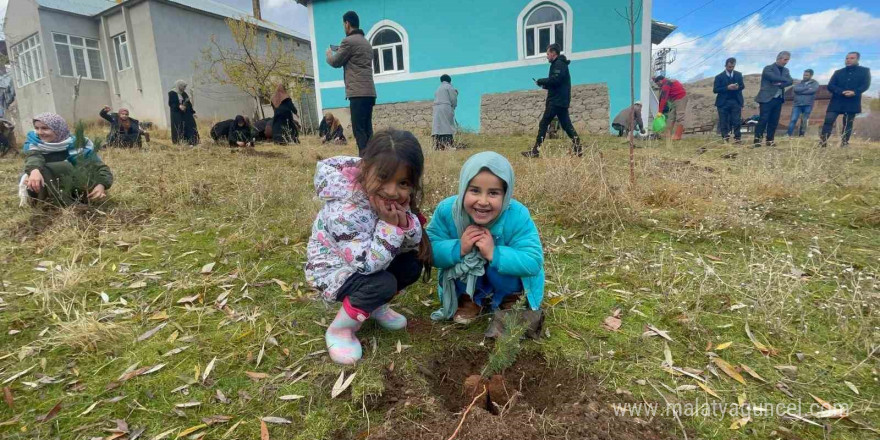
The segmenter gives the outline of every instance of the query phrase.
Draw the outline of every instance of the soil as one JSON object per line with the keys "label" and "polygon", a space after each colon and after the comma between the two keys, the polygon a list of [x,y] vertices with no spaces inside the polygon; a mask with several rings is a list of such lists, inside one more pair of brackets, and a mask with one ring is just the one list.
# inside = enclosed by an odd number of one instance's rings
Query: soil
{"label": "soil", "polygon": [[384,423],[354,437],[360,439],[417,439],[446,440],[455,431],[465,410],[486,384],[491,399],[480,398],[468,413],[456,438],[462,440],[594,439],[599,440],[676,439],[678,426],[667,419],[644,420],[628,416],[616,416],[610,407],[611,403],[635,402],[632,398],[604,390],[592,377],[565,367],[551,365],[540,355],[523,353],[517,363],[502,374],[487,379],[478,376],[487,359],[486,351],[461,351],[419,366],[418,372],[428,384],[428,390],[417,390],[419,381],[402,378],[397,371],[386,374],[385,393],[374,402],[370,409],[384,411]]}

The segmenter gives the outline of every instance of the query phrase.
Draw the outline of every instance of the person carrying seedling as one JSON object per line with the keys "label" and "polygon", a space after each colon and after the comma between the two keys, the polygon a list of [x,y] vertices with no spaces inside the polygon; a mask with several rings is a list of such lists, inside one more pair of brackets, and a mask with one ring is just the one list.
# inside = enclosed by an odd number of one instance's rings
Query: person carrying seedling
{"label": "person carrying seedling", "polygon": [[19,181],[19,194],[22,207],[29,202],[33,205],[39,202],[50,202],[54,204],[64,206],[79,202],[85,203],[102,200],[113,183],[113,175],[109,167],[103,163],[95,151],[97,147],[83,134],[84,128],[83,124],[78,125],[76,135],[72,136],[65,120],[59,115],[52,113],[41,113],[33,118],[34,130],[28,133],[23,148],[25,159],[24,173]]}

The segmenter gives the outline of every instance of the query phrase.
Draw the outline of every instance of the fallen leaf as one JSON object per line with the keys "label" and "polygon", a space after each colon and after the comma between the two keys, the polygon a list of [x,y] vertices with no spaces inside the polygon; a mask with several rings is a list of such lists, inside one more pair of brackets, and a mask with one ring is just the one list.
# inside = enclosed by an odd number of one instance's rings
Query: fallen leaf
{"label": "fallen leaf", "polygon": [[163,310],[154,314],[147,319],[151,320],[155,320],[159,321],[168,319],[168,315],[166,311]]}
{"label": "fallen leaf", "polygon": [[109,303],[109,296],[104,292],[100,292],[99,295],[104,303]]}
{"label": "fallen leaf", "polygon": [[791,379],[795,379],[797,375],[797,367],[789,365],[778,365],[773,367],[781,372],[787,377]]}
{"label": "fallen leaf", "polygon": [[724,342],[726,343],[718,344],[715,348],[716,351],[720,351],[728,348],[732,343],[733,342]]}
{"label": "fallen leaf", "polygon": [[666,366],[671,367],[673,366],[673,361],[671,351],[666,341],[664,341],[664,362]]}
{"label": "fallen leaf", "polygon": [[48,422],[57,416],[60,411],[62,407],[62,402],[59,401],[47,414],[38,418],[38,422],[44,423]]}
{"label": "fallen leaf", "polygon": [[827,410],[833,409],[833,406],[828,402],[812,394],[813,393],[808,393],[812,398],[818,402],[821,406]]}
{"label": "fallen leaf", "polygon": [[204,265],[201,269],[200,273],[203,274],[209,274],[212,272],[215,265],[215,262],[211,262]]}
{"label": "fallen leaf", "polygon": [[188,408],[200,406],[203,402],[196,401],[192,401],[190,402],[180,403],[175,405],[176,408]]}
{"label": "fallen leaf", "polygon": [[205,428],[209,425],[205,424],[199,424],[186,429],[182,431],[178,434],[176,438],[180,438],[188,435]]}
{"label": "fallen leaf", "polygon": [[79,417],[86,415],[92,411],[101,401],[100,400],[95,402],[94,402],[85,410],[81,413],[80,412]]}
{"label": "fallen leaf", "polygon": [[818,418],[840,418],[848,416],[846,408],[836,408],[834,409],[830,409],[812,414],[813,417]]}
{"label": "fallen leaf", "polygon": [[351,384],[357,372],[353,372],[346,380],[345,377],[345,373],[343,370],[333,387],[331,393],[331,398],[335,398],[347,389]]}
{"label": "fallen leaf", "polygon": [[745,385],[746,383],[744,379],[740,373],[736,371],[734,367],[724,360],[719,357],[715,357],[711,359],[713,363],[729,376],[739,382]]}
{"label": "fallen leaf", "polygon": [[682,385],[675,388],[675,391],[692,391],[697,389],[698,387],[694,385]]}
{"label": "fallen leaf", "polygon": [[224,434],[221,438],[225,438],[229,436],[237,427],[243,423],[243,421],[241,420],[237,422],[231,427]]}
{"label": "fallen leaf", "polygon": [[757,340],[751,332],[748,324],[746,321],[745,326],[745,331],[750,340],[758,350],[762,352],[765,355],[769,356],[773,356],[777,354],[776,349],[767,346]]}
{"label": "fallen leaf", "polygon": [[166,364],[158,364],[143,372],[142,375],[146,375],[154,373],[160,370],[165,367]]}
{"label": "fallen leaf", "polygon": [[166,342],[173,343],[174,343],[177,338],[179,334],[179,332],[178,330],[174,330],[170,336],[166,339]]}
{"label": "fallen leaf", "polygon": [[215,397],[220,403],[227,404],[229,403],[229,400],[220,389],[216,389]]}
{"label": "fallen leaf", "polygon": [[707,393],[719,399],[721,399],[719,395],[707,385],[704,384],[700,382],[697,382],[697,385]]}
{"label": "fallen leaf", "polygon": [[763,382],[767,381],[764,379],[759,375],[755,371],[745,364],[740,364],[740,367],[751,376],[754,378],[759,380]]}
{"label": "fallen leaf", "polygon": [[161,440],[166,438],[176,430],[178,428],[173,428],[159,434],[151,439],[152,440]]}
{"label": "fallen leaf", "polygon": [[35,368],[36,368],[37,365],[33,365],[33,366],[18,373],[14,374],[2,382],[3,385],[10,383],[23,376]]}
{"label": "fallen leaf", "polygon": [[710,260],[718,262],[722,261],[723,260],[719,257],[709,254],[704,254],[704,256]]}
{"label": "fallen leaf", "polygon": [[264,379],[268,377],[268,374],[264,373],[247,371],[244,373],[253,380],[255,380],[255,381]]}
{"label": "fallen leaf", "polygon": [[284,418],[271,416],[266,416],[268,417],[263,417],[260,419],[262,422],[276,424],[290,424],[293,422],[292,421]]}
{"label": "fallen leaf", "polygon": [[775,386],[779,391],[791,398],[793,398],[794,397],[790,390],[790,388],[786,384],[782,382],[778,382]]}
{"label": "fallen leaf", "polygon": [[5,401],[7,405],[10,409],[14,409],[14,400],[13,395],[11,390],[8,386],[3,388],[4,398]]}
{"label": "fallen leaf", "polygon": [[737,402],[740,407],[741,407],[745,406],[747,402],[747,398],[745,393],[742,393],[737,396]]}
{"label": "fallen leaf", "polygon": [[137,338],[137,342],[141,342],[147,339],[148,339],[154,335],[168,324],[167,322],[164,322],[149,330],[141,335]]}
{"label": "fallen leaf", "polygon": [[194,295],[180,298],[177,302],[177,304],[183,304],[192,303],[196,301],[200,298],[201,294],[198,294]]}
{"label": "fallen leaf", "polygon": [[147,283],[143,281],[137,281],[128,286],[129,289],[136,289],[143,288],[147,286]]}
{"label": "fallen leaf", "polygon": [[279,397],[279,400],[286,401],[291,401],[301,399],[305,396],[299,395],[284,395]]}
{"label": "fallen leaf", "polygon": [[172,356],[176,354],[178,354],[188,349],[191,346],[183,346],[171,350],[161,355],[163,357],[167,357]]}
{"label": "fallen leaf", "polygon": [[858,395],[860,394],[858,388],[852,383],[848,381],[844,381],[845,385],[851,389],[854,393]]}
{"label": "fallen leaf", "polygon": [[[208,364],[201,378],[202,382],[204,382],[212,371],[215,365],[215,363],[217,359],[216,355]],[[198,374],[196,374],[196,377],[198,377]]]}
{"label": "fallen leaf", "polygon": [[731,424],[729,429],[733,430],[737,430],[744,426],[751,420],[750,416],[747,416],[736,420]]}
{"label": "fallen leaf", "polygon": [[661,330],[649,324],[646,327],[657,335],[671,342],[673,342],[672,338],[668,335],[668,332],[664,330]]}
{"label": "fallen leaf", "polygon": [[278,279],[273,278],[272,281],[276,283],[281,289],[284,292],[290,292],[291,290],[287,283]]}
{"label": "fallen leaf", "polygon": [[268,428],[265,421],[264,420],[260,420],[260,436],[261,440],[270,440],[268,429]]}

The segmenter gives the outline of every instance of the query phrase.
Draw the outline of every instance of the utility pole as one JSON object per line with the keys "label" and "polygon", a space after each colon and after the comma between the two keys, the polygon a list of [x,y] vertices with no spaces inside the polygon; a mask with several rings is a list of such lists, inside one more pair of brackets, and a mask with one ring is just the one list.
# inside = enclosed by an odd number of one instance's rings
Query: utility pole
{"label": "utility pole", "polygon": [[659,75],[666,76],[666,67],[675,61],[676,53],[673,48],[661,48],[656,51],[652,65],[653,72],[652,77]]}
{"label": "utility pole", "polygon": [[258,20],[262,20],[261,13],[261,9],[260,0],[252,0],[253,9],[253,13],[254,17]]}

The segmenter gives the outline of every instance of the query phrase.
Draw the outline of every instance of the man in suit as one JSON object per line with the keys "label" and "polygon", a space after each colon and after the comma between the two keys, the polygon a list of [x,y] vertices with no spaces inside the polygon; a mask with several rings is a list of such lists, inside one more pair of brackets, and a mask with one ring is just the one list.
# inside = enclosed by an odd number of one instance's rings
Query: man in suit
{"label": "man in suit", "polygon": [[794,84],[789,71],[785,66],[790,61],[790,52],[782,51],[777,55],[776,62],[765,67],[762,72],[760,89],[755,99],[759,106],[759,120],[755,130],[754,147],[760,147],[766,130],[766,146],[775,146],[775,133],[778,126],[781,110],[784,100],[785,88]]}
{"label": "man in suit", "polygon": [[794,130],[800,118],[800,127],[798,136],[803,137],[807,128],[809,118],[819,86],[818,82],[812,79],[814,71],[811,69],[805,69],[803,76],[803,80],[793,87],[794,96],[791,117],[787,133],[789,137],[793,136]]}
{"label": "man in suit", "polygon": [[725,70],[715,77],[713,91],[717,95],[715,103],[719,117],[719,124],[718,129],[724,142],[729,142],[730,131],[733,131],[735,144],[739,144],[741,140],[741,113],[744,103],[742,90],[745,88],[741,72],[735,70],[736,59],[731,57],[725,61]]}
{"label": "man in suit", "polygon": [[849,52],[845,60],[845,67],[834,72],[827,87],[832,94],[832,98],[828,105],[820,139],[820,146],[825,147],[837,118],[840,114],[844,114],[841,147],[846,147],[852,132],[853,121],[856,114],[861,113],[861,98],[863,93],[869,89],[871,80],[870,68],[859,66],[860,52]]}

